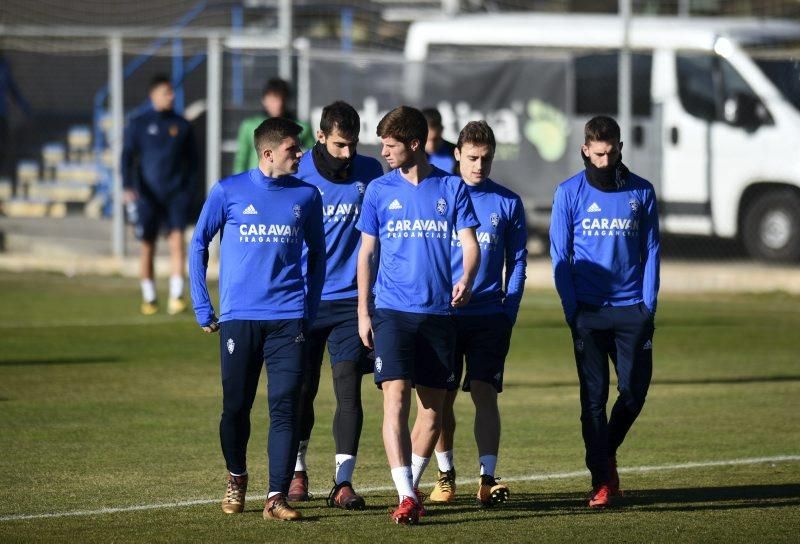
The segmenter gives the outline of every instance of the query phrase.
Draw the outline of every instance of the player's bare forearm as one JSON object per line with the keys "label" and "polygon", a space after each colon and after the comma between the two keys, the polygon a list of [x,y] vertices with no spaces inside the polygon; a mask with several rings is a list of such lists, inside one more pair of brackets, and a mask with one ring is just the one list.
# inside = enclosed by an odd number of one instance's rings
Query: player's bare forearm
{"label": "player's bare forearm", "polygon": [[465,306],[471,298],[472,294],[472,287],[480,265],[480,250],[475,233],[475,229],[471,228],[466,228],[458,231],[458,236],[462,247],[463,261],[463,275],[453,286],[451,306],[456,307]]}
{"label": "player's bare forearm", "polygon": [[373,348],[372,335],[371,318],[369,312],[369,304],[371,292],[373,273],[377,242],[375,237],[366,234],[362,234],[362,239],[357,261],[358,308],[359,335],[364,345],[370,348]]}

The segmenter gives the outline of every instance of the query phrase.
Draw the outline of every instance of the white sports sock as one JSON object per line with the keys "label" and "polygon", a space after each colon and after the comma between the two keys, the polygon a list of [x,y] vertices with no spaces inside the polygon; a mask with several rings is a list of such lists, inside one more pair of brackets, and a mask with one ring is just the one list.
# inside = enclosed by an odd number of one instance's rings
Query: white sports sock
{"label": "white sports sock", "polygon": [[184,285],[184,278],[181,276],[171,276],[169,283],[169,296],[174,299],[182,297],[183,293]]}
{"label": "white sports sock", "polygon": [[412,453],[411,465],[412,471],[412,480],[413,488],[417,488],[424,472],[430,460],[430,457],[422,457]]}
{"label": "white sports sock", "polygon": [[296,463],[295,467],[295,471],[306,471],[307,467],[305,461],[306,454],[308,448],[309,440],[300,441],[298,450]]}
{"label": "white sports sock", "polygon": [[249,475],[248,474],[248,472],[246,471],[241,474],[237,474],[230,472],[230,475],[236,477],[240,477]]}
{"label": "white sports sock", "polygon": [[448,450],[444,452],[435,451],[439,471],[444,472],[450,471],[454,468],[453,463],[453,450]]}
{"label": "white sports sock", "polygon": [[276,495],[283,493],[279,491],[272,491],[268,493],[268,497],[267,498],[269,499]]}
{"label": "white sports sock", "polygon": [[493,455],[484,455],[479,457],[480,467],[480,474],[484,475],[494,476],[497,463],[497,456]]}
{"label": "white sports sock", "polygon": [[151,279],[142,279],[140,282],[143,302],[155,302],[157,297],[156,294],[155,282]]}
{"label": "white sports sock", "polygon": [[411,497],[416,502],[417,498],[412,486],[412,471],[410,466],[403,466],[391,469],[392,478],[397,489],[400,503],[404,497]]}
{"label": "white sports sock", "polygon": [[335,482],[337,485],[346,481],[352,483],[353,474],[356,462],[356,456],[345,454],[336,454],[335,457],[336,467]]}

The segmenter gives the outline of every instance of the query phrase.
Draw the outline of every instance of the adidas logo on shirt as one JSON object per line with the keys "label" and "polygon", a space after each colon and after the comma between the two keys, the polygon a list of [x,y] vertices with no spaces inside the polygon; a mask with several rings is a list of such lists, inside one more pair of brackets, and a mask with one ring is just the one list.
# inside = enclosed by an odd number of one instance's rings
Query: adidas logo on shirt
{"label": "adidas logo on shirt", "polygon": [[255,215],[259,213],[257,211],[252,204],[250,204],[243,212],[244,215]]}
{"label": "adidas logo on shirt", "polygon": [[594,213],[601,212],[601,209],[595,201],[594,203],[590,204],[592,205],[588,208],[587,212]]}
{"label": "adidas logo on shirt", "polygon": [[394,199],[390,204],[388,208],[390,210],[398,210],[403,208],[402,204],[396,199]]}

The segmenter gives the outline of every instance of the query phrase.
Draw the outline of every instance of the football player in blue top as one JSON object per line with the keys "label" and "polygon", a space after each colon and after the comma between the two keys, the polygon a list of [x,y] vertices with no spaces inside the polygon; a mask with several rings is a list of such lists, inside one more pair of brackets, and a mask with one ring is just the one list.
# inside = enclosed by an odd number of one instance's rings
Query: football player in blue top
{"label": "football player in blue top", "polygon": [[[441,425],[441,415],[446,391],[457,387],[453,364],[455,341],[453,310],[469,302],[481,257],[474,229],[479,225],[463,180],[430,165],[425,154],[427,123],[421,111],[402,105],[384,116],[376,129],[382,144],[382,155],[393,170],[372,182],[367,188],[357,228],[363,233],[357,268],[359,333],[364,344],[375,349],[375,380],[384,395],[383,439],[393,478],[401,501],[391,518],[398,524],[416,523],[424,511],[420,494],[416,488],[433,451]],[[463,254],[463,276],[454,280],[451,268],[451,233],[457,231]],[[408,424],[412,387],[416,387],[418,412],[413,431],[409,435]],[[373,273],[376,269],[374,315],[370,315]]]}
{"label": "football player in blue top", "polygon": [[[255,129],[254,140],[259,159],[259,167],[221,180],[212,188],[199,218],[190,249],[190,275],[192,296],[197,322],[206,333],[219,332],[223,402],[220,430],[222,448],[229,476],[222,508],[225,513],[242,513],[247,485],[246,449],[250,433],[250,412],[257,390],[262,366],[266,363],[270,423],[268,444],[269,492],[263,515],[265,519],[296,520],[302,515],[287,504],[287,496],[297,453],[297,415],[303,371],[302,354],[306,334],[316,315],[325,276],[325,245],[321,198],[317,187],[292,177],[297,170],[301,153],[297,136],[303,128],[285,118],[269,118]],[[220,316],[216,317],[206,285],[206,274],[209,242],[220,231]],[[304,245],[307,252],[305,273],[302,260]]]}
{"label": "football player in blue top", "polygon": [[456,166],[456,160],[454,155],[455,145],[443,138],[443,133],[444,129],[440,112],[435,108],[426,108],[421,111],[426,118],[428,125],[428,136],[425,147],[430,164],[441,169],[450,174],[458,174]]}
{"label": "football player in blue top", "polygon": [[[628,170],[621,160],[620,126],[610,117],[597,116],[585,124],[585,144],[580,148],[586,169],[560,184],[555,193],[550,230],[551,252],[555,283],[572,336],[580,386],[582,432],[586,451],[586,463],[591,473],[593,490],[589,502],[590,507],[607,507],[620,492],[616,456],[617,450],[643,407],[652,375],[652,342],[659,284],[660,242],[656,196],[652,184]],[[616,371],[619,395],[608,419],[606,411],[609,383],[609,356]]]}
{"label": "football player in blue top", "polygon": [[[455,154],[461,176],[465,182],[480,223],[477,233],[481,254],[481,263],[474,285],[470,303],[456,310],[455,320],[457,329],[456,358],[456,376],[459,383],[465,362],[466,370],[462,388],[470,393],[475,406],[474,434],[478,449],[480,473],[477,499],[482,506],[492,506],[508,499],[509,491],[506,485],[495,480],[495,473],[500,437],[500,417],[497,398],[502,389],[505,358],[509,348],[512,327],[516,320],[524,288],[527,262],[527,234],[525,213],[520,197],[488,177],[490,173],[496,145],[492,128],[484,121],[472,121],[463,128],[457,141]],[[453,441],[456,424],[453,411],[457,390],[447,392],[441,433],[435,451],[439,468],[439,478],[430,497],[431,502],[451,502],[455,498],[456,478],[453,460]],[[461,277],[462,259],[459,241],[454,237],[452,260],[453,278]]]}
{"label": "football player in blue top", "polygon": [[317,142],[301,159],[296,177],[317,187],[321,196],[326,242],[326,276],[317,317],[307,336],[304,349],[304,376],[299,417],[300,429],[298,456],[288,498],[291,502],[309,500],[307,471],[305,457],[314,422],[314,399],[318,390],[324,349],[327,343],[332,369],[334,394],[337,402],[333,420],[333,432],[336,448],[334,486],[329,497],[328,505],[350,510],[365,508],[364,499],[353,491],[352,482],[363,419],[361,396],[361,379],[364,372],[372,372],[372,361],[358,334],[356,264],[361,235],[356,226],[366,188],[371,180],[384,174],[378,160],[356,153],[361,121],[357,111],[348,103],[337,101],[323,108]]}

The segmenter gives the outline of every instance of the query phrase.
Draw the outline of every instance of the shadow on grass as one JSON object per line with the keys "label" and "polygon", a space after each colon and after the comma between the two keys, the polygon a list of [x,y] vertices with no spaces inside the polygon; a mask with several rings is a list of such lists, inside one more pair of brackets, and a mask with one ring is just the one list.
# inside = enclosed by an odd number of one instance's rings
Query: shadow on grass
{"label": "shadow on grass", "polygon": [[[527,493],[515,493],[509,502],[493,508],[479,508],[471,499],[459,498],[452,505],[431,507],[424,523],[445,525],[487,521],[487,519],[508,520],[539,516],[592,515],[617,512],[623,510],[642,512],[729,510],[753,508],[800,507],[800,484],[778,484],[718,487],[636,490],[626,492],[625,496],[617,499],[612,508],[600,510],[589,509],[587,505],[588,493],[545,494]],[[472,514],[466,520],[463,514]]]}
{"label": "shadow on grass", "polygon": [[[776,376],[748,376],[693,379],[661,379],[653,380],[651,385],[704,385],[737,384],[772,383],[781,382],[793,382],[800,381],[800,375],[778,375]],[[574,381],[530,382],[515,381],[511,380],[504,382],[504,387],[534,388],[545,388],[570,387],[578,385],[577,376]]]}
{"label": "shadow on grass", "polygon": [[103,363],[113,363],[122,362],[124,359],[118,356],[85,356],[81,357],[57,357],[37,359],[0,359],[0,367],[5,366],[37,366],[60,365],[86,364]]}

